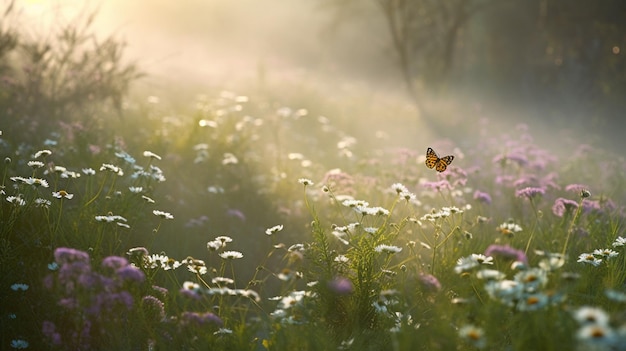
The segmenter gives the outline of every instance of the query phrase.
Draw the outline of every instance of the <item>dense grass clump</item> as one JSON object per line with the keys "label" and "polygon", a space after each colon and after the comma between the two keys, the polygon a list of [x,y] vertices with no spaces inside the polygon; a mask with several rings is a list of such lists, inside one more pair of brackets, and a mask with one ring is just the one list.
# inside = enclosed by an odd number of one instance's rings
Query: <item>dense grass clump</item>
{"label": "dense grass clump", "polygon": [[[1,348],[64,350],[265,350],[462,350],[589,349],[626,350],[626,270],[624,222],[624,159],[598,147],[573,139],[564,141],[571,152],[563,155],[533,139],[532,127],[520,123],[506,134],[494,133],[490,123],[459,125],[457,130],[471,131],[478,139],[461,133],[401,147],[377,132],[345,128],[353,116],[332,118],[322,106],[332,105],[329,101],[293,106],[262,93],[248,96],[224,91],[200,95],[179,110],[166,107],[167,97],[128,98],[120,113],[105,103],[110,96],[93,95],[101,103],[87,109],[100,123],[92,124],[74,120],[71,129],[60,114],[34,135],[20,134],[17,120],[6,119],[9,109],[36,125],[44,119],[25,112],[24,100],[2,100],[5,125],[0,141],[0,201],[0,310]],[[443,173],[428,169],[424,164],[427,146],[456,157]],[[129,70],[102,72],[117,87],[125,86]],[[83,96],[76,96],[71,104],[55,102],[81,116]],[[74,67],[83,74],[90,66]]]}

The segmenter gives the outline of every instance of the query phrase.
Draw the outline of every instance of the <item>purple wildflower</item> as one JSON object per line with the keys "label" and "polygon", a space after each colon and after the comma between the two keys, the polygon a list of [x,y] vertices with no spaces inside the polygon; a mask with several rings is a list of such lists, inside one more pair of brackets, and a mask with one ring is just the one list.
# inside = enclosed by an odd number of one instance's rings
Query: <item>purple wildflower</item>
{"label": "purple wildflower", "polygon": [[62,342],[61,335],[56,331],[56,327],[54,323],[49,321],[44,321],[42,327],[42,331],[44,335],[48,338],[53,345],[58,346],[62,344]]}
{"label": "purple wildflower", "polygon": [[165,318],[165,311],[163,302],[156,297],[151,295],[147,295],[142,298],[142,308],[148,320],[155,320],[160,321]]}
{"label": "purple wildflower", "polygon": [[107,268],[114,270],[124,267],[128,265],[128,260],[122,257],[116,256],[110,256],[105,258],[104,258],[102,262],[102,267]]}
{"label": "purple wildflower", "polygon": [[128,265],[126,266],[121,268],[116,271],[117,275],[123,280],[134,281],[140,283],[144,281],[145,280],[145,276],[143,272],[135,266]]}
{"label": "purple wildflower", "polygon": [[80,262],[89,263],[89,255],[85,252],[78,250],[64,247],[60,247],[55,250],[54,254],[56,262],[60,265],[67,263],[76,262]]}
{"label": "purple wildflower", "polygon": [[236,218],[243,222],[244,220],[245,222],[246,218],[245,214],[241,211],[237,209],[228,209],[226,215],[227,213],[227,216]]}
{"label": "purple wildflower", "polygon": [[495,183],[499,185],[510,186],[511,184],[514,180],[513,176],[509,175],[497,175],[495,179]]}
{"label": "purple wildflower", "polygon": [[566,186],[565,187],[565,191],[572,192],[577,193],[575,194],[580,194],[581,191],[589,188],[585,185],[581,184],[570,184]]}
{"label": "purple wildflower", "polygon": [[347,295],[353,292],[353,286],[350,280],[344,277],[337,277],[332,280],[328,282],[328,288],[333,292],[338,295]]}
{"label": "purple wildflower", "polygon": [[532,175],[527,175],[519,178],[513,182],[513,186],[516,187],[521,187],[525,185],[532,184],[537,182],[537,177]]}
{"label": "purple wildflower", "polygon": [[532,199],[537,196],[541,196],[545,194],[545,189],[536,187],[525,187],[527,188],[520,189],[515,192],[515,196],[518,197],[525,197],[529,199]]}
{"label": "purple wildflower", "polygon": [[440,290],[441,288],[441,284],[437,278],[430,274],[422,273],[418,276],[418,280],[423,289],[430,292],[436,292]]}
{"label": "purple wildflower", "polygon": [[78,301],[74,298],[63,298],[59,300],[57,304],[62,307],[69,309],[74,309],[78,307]]}
{"label": "purple wildflower", "polygon": [[158,298],[159,296],[161,299],[165,299],[168,295],[169,292],[167,288],[161,287],[162,286],[153,285],[152,288],[156,293]]}
{"label": "purple wildflower", "polygon": [[192,325],[199,326],[207,324],[214,324],[219,326],[223,325],[222,320],[216,315],[210,312],[207,312],[202,314],[195,312],[190,312],[186,311],[181,314],[180,319],[181,324],[186,325]]}
{"label": "purple wildflower", "polygon": [[448,181],[446,180],[440,180],[442,181],[432,182],[425,182],[421,185],[424,187],[431,190],[440,191],[444,189],[446,189],[450,190],[452,187]]}
{"label": "purple wildflower", "polygon": [[594,200],[583,199],[582,204],[582,208],[584,213],[599,212],[601,211],[601,206],[599,202],[600,201]]}
{"label": "purple wildflower", "polygon": [[487,256],[498,256],[522,262],[527,264],[528,260],[524,252],[520,250],[515,249],[508,245],[502,245],[492,244],[485,250],[484,255]]}
{"label": "purple wildflower", "polygon": [[201,293],[200,291],[195,289],[191,289],[181,288],[179,291],[180,294],[185,297],[190,298],[194,300],[200,300],[201,298]]}
{"label": "purple wildflower", "polygon": [[473,197],[474,199],[484,203],[487,204],[491,204],[492,200],[490,195],[488,193],[477,190],[474,193]]}
{"label": "purple wildflower", "polygon": [[553,214],[559,217],[562,217],[565,213],[575,209],[579,207],[577,202],[572,200],[559,197],[555,201],[553,207],[552,205],[552,210]]}

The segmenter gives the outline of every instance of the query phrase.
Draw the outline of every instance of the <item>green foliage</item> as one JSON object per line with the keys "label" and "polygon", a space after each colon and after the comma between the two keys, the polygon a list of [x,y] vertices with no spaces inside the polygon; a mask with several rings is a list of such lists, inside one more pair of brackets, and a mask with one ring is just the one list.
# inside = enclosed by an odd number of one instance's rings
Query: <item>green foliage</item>
{"label": "green foliage", "polygon": [[[571,349],[595,346],[623,349],[626,266],[623,205],[624,191],[623,159],[602,149],[569,141],[567,156],[558,156],[533,140],[527,125],[501,135],[492,133],[490,126],[466,122],[459,129],[482,137],[436,142],[434,146],[456,155],[447,172],[437,173],[423,165],[425,147],[397,149],[389,140],[368,144],[356,128],[345,130],[351,119],[313,118],[315,108],[326,114],[318,105],[293,108],[266,98],[223,92],[206,95],[187,102],[191,107],[173,111],[163,99],[131,100],[122,110],[123,122],[103,103],[88,108],[108,122],[109,131],[87,123],[82,128],[94,139],[84,139],[56,122],[74,121],[74,114],[48,125],[44,136],[2,135],[0,150],[7,159],[0,167],[0,281],[2,349],[27,339],[32,349],[281,350],[370,350]],[[60,104],[59,110],[84,111],[82,96],[61,101],[37,100],[38,108]],[[89,70],[70,59],[45,61],[58,48],[56,43],[43,54],[44,72],[62,62]],[[60,37],[80,48],[82,31],[68,30]],[[129,77],[114,69],[109,77],[116,87],[125,86]],[[58,81],[41,77],[40,90]],[[10,101],[26,111],[24,100]],[[10,42],[10,30],[4,30],[4,42]],[[32,121],[47,124],[37,115]],[[110,95],[98,95],[100,103]]]}

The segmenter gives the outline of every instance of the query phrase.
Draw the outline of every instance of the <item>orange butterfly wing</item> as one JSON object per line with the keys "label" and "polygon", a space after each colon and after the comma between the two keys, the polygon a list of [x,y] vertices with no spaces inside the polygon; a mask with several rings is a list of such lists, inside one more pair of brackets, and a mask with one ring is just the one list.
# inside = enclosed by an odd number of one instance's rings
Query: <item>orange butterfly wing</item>
{"label": "orange butterfly wing", "polygon": [[425,164],[429,169],[435,168],[436,171],[440,172],[444,172],[449,164],[453,161],[454,157],[453,155],[444,156],[440,159],[433,149],[429,147],[427,148]]}
{"label": "orange butterfly wing", "polygon": [[438,172],[442,172],[446,170],[447,166],[453,161],[454,157],[453,155],[447,155],[449,156],[445,156],[439,159],[436,165],[436,169]]}
{"label": "orange butterfly wing", "polygon": [[433,149],[429,147],[427,150],[426,155],[425,165],[429,168],[431,169],[435,167],[440,160],[439,158]]}

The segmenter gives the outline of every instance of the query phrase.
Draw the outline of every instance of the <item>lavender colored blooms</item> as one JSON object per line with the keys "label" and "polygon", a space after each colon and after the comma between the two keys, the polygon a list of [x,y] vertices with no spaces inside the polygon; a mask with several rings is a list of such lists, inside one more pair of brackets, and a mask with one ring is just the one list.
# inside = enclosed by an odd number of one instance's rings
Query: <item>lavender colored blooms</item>
{"label": "lavender colored blooms", "polygon": [[582,202],[582,209],[584,213],[599,212],[601,212],[602,209],[600,203],[596,200],[592,200],[584,199]]}
{"label": "lavender colored blooms", "polygon": [[102,262],[102,267],[109,268],[115,270],[124,267],[128,265],[128,260],[122,257],[116,256],[110,256],[105,258],[104,258]]}
{"label": "lavender colored blooms", "polygon": [[216,315],[210,312],[202,313],[194,312],[190,312],[186,311],[181,314],[180,319],[180,323],[183,325],[189,325],[200,326],[210,324],[214,324],[218,326],[222,326],[223,324],[222,320]]}
{"label": "lavender colored blooms", "polygon": [[527,188],[520,189],[515,192],[515,196],[518,197],[525,197],[529,199],[531,199],[537,196],[543,196],[545,193],[545,189],[537,187],[525,187]]}
{"label": "lavender colored blooms", "polygon": [[576,201],[559,197],[555,201],[552,207],[552,210],[553,214],[559,217],[563,217],[563,216],[566,212],[574,210],[578,208],[578,204]]}
{"label": "lavender colored blooms", "polygon": [[89,255],[85,252],[79,250],[63,247],[61,247],[56,249],[54,253],[55,261],[60,265],[67,263],[76,262],[80,262],[89,263]]}
{"label": "lavender colored blooms", "polygon": [[166,316],[163,302],[156,297],[151,295],[143,296],[141,305],[145,315],[150,319],[163,320]]}
{"label": "lavender colored blooms", "polygon": [[473,198],[478,201],[487,204],[491,204],[492,200],[491,196],[488,193],[477,190],[474,193]]}
{"label": "lavender colored blooms", "polygon": [[452,187],[448,181],[446,180],[440,180],[442,181],[430,182],[425,182],[421,185],[424,187],[431,190],[440,191],[444,189],[452,189]]}
{"label": "lavender colored blooms", "polygon": [[117,270],[116,272],[119,277],[123,280],[128,281],[132,281],[140,283],[144,281],[145,280],[145,276],[143,272],[139,269],[137,267],[128,265]]}
{"label": "lavender colored blooms", "polygon": [[337,277],[330,281],[329,281],[327,285],[330,290],[338,295],[347,295],[353,292],[353,286],[350,280],[344,277]]}
{"label": "lavender colored blooms", "polygon": [[432,292],[436,292],[440,290],[441,288],[441,284],[438,279],[434,276],[430,274],[424,273],[423,273],[418,276],[418,280],[420,284],[423,288],[424,290]]}
{"label": "lavender colored blooms", "polygon": [[487,256],[491,256],[495,257],[498,256],[506,258],[525,263],[526,265],[528,262],[527,257],[523,251],[515,249],[508,245],[502,245],[492,244],[485,250],[484,255]]}
{"label": "lavender colored blooms", "polygon": [[62,344],[62,339],[61,334],[56,331],[56,327],[54,323],[49,321],[44,321],[42,327],[42,331],[44,335],[48,338],[53,345],[58,346]]}
{"label": "lavender colored blooms", "polygon": [[583,190],[589,188],[585,185],[581,184],[570,184],[566,186],[565,187],[565,191],[577,193],[578,194]]}

